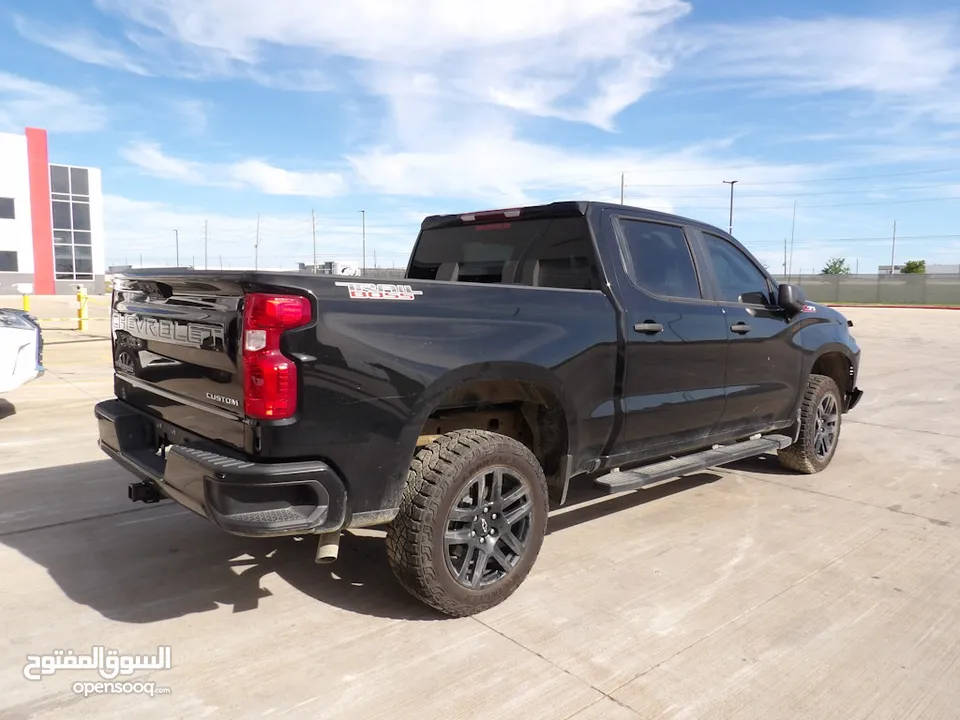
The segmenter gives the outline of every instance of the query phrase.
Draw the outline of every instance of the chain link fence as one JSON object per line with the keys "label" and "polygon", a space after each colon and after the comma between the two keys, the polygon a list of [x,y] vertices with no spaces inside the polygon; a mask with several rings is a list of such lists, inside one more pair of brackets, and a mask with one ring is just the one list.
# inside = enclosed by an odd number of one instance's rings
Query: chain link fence
{"label": "chain link fence", "polygon": [[951,275],[939,274],[825,275],[775,276],[778,281],[791,283],[802,288],[807,298],[814,302],[829,303],[913,305],[960,305],[960,272]]}

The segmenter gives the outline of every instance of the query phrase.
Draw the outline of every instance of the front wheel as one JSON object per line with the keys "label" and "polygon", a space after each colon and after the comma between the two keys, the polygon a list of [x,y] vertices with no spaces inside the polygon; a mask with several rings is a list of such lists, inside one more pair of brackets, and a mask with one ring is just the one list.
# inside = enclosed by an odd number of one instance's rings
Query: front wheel
{"label": "front wheel", "polygon": [[808,380],[801,407],[800,418],[800,431],[797,441],[787,448],[779,451],[778,456],[781,466],[794,471],[809,474],[820,472],[828,466],[836,451],[841,431],[842,401],[840,392],[835,381],[827,376],[811,374]]}
{"label": "front wheel", "polygon": [[461,430],[444,434],[418,451],[411,465],[399,512],[387,531],[387,551],[392,570],[403,587],[420,601],[450,616],[466,616],[491,608],[508,598],[526,578],[538,555],[545,535],[548,509],[547,485],[541,466],[528,448],[512,438],[484,430]]}

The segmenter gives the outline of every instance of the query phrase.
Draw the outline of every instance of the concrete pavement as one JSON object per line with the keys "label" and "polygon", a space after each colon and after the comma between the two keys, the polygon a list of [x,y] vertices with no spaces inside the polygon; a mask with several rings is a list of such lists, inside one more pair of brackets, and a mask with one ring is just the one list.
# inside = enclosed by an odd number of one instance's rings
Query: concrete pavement
{"label": "concrete pavement", "polygon": [[[0,575],[5,579],[0,614],[0,716],[7,718],[393,718],[653,719],[956,719],[960,690],[953,680],[960,672],[960,380],[960,315],[946,311],[848,309],[864,358],[860,384],[867,395],[844,423],[840,449],[830,469],[812,477],[785,473],[768,457],[609,499],[578,487],[573,505],[554,512],[543,551],[529,579],[507,603],[471,619],[441,619],[406,595],[392,580],[378,530],[346,535],[336,565],[316,566],[313,541],[245,540],[228,536],[173,504],[133,505],[124,497],[129,477],[97,450],[92,404],[112,394],[108,340],[61,331],[47,332],[46,376],[0,401]],[[171,690],[164,695],[76,695],[73,682],[100,680],[94,671],[63,671],[34,683],[22,676],[27,654],[63,649],[88,652],[94,644],[133,654],[155,653],[160,644],[172,646],[172,669],[138,673],[133,677]]]}

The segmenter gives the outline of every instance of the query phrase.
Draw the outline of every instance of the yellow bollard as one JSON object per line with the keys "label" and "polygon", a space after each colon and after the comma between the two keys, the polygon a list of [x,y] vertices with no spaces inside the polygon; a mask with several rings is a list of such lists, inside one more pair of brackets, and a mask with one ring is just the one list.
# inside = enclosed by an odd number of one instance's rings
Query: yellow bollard
{"label": "yellow bollard", "polygon": [[25,312],[30,312],[30,296],[27,294],[22,294],[22,307]]}
{"label": "yellow bollard", "polygon": [[78,330],[84,333],[87,329],[88,316],[87,299],[87,294],[85,286],[77,286],[77,295],[76,293],[77,307]]}

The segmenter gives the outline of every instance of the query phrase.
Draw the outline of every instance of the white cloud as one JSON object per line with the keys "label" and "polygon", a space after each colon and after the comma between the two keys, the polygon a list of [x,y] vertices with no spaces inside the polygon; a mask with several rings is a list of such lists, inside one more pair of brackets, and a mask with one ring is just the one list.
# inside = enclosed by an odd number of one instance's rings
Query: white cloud
{"label": "white cloud", "polygon": [[346,189],[346,184],[342,176],[337,173],[291,171],[276,167],[259,160],[245,160],[229,166],[228,171],[231,176],[254,187],[267,194],[277,195],[332,196],[344,193]]}
{"label": "white cloud", "polygon": [[107,112],[102,106],[84,99],[78,94],[61,88],[8,73],[0,72],[0,130],[22,132],[24,126],[34,125],[42,127],[52,132],[69,133],[81,133],[101,130],[107,124]]}
{"label": "white cloud", "polygon": [[121,156],[129,162],[151,175],[165,179],[176,180],[189,184],[212,184],[206,179],[203,164],[174,158],[164,154],[159,144],[146,142],[138,142],[130,145],[120,150]]}
{"label": "white cloud", "polygon": [[[654,152],[625,147],[589,152],[530,142],[517,138],[508,128],[467,134],[437,150],[422,151],[375,149],[349,156],[359,180],[379,192],[398,195],[478,198],[488,202],[512,204],[585,193],[592,197],[619,200],[620,172],[627,172],[627,198],[639,203],[672,204],[670,199],[691,195],[690,183],[703,185],[704,204],[723,202],[726,190],[721,180],[730,179],[728,169],[734,166],[756,183],[770,182],[787,183],[800,179],[809,179],[826,170],[827,166],[768,164],[736,156],[722,150],[725,143],[705,144],[671,152]],[[777,192],[789,191],[787,186]]]}
{"label": "white cloud", "polygon": [[123,148],[119,151],[123,158],[149,175],[192,185],[235,187],[251,187],[266,194],[320,197],[328,197],[343,194],[348,188],[342,175],[334,172],[297,171],[280,168],[258,159],[248,159],[232,163],[205,163],[173,157],[165,153],[159,144],[151,142],[137,142]]}
{"label": "white cloud", "polygon": [[[403,3],[363,2],[318,5],[310,0],[284,0],[267,6],[256,0],[216,0],[199,4],[186,0],[98,0],[98,6],[132,21],[138,44],[158,50],[165,41],[174,40],[209,68],[235,64],[253,69],[268,64],[276,48],[295,48],[312,53],[299,69],[314,70],[334,57],[363,63],[356,77],[391,96],[401,92],[388,78],[430,74],[443,94],[537,115],[566,118],[611,129],[615,115],[646,93],[670,69],[678,48],[668,27],[691,9],[684,0],[601,0],[595,3],[498,0],[478,4],[460,0],[412,0]],[[282,76],[259,69],[253,78],[289,86]]]}
{"label": "white cloud", "polygon": [[737,82],[756,81],[783,93],[847,91],[864,91],[881,94],[913,96],[938,91],[957,79],[960,60],[957,23],[952,16],[913,17],[898,19],[877,19],[833,16],[807,20],[777,19],[702,28],[704,40],[699,43],[703,62],[692,65],[691,70],[709,80],[724,77]]}
{"label": "white cloud", "polygon": [[26,39],[59,52],[81,62],[133,73],[139,75],[150,75],[144,66],[133,60],[122,50],[99,35],[89,31],[53,27],[30,20],[21,16],[15,16],[14,23],[16,30]]}

